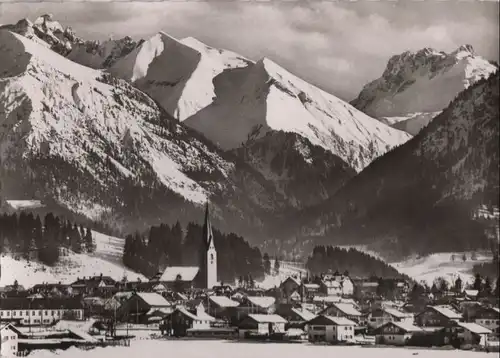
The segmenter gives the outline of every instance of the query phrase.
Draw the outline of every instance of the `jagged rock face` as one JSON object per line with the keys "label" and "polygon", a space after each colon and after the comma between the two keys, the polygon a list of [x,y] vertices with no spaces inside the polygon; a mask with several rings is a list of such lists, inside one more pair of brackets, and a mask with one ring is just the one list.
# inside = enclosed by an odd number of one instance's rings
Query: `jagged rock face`
{"label": "jagged rock face", "polygon": [[12,25],[5,25],[0,27],[19,34],[28,38],[38,43],[50,48],[57,53],[85,66],[98,69],[111,67],[118,59],[125,56],[143,42],[137,42],[128,37],[117,40],[110,39],[103,42],[95,41],[86,41],[78,37],[70,27],[65,28],[48,13],[37,18],[33,23],[27,19],[23,19]]}
{"label": "jagged rock face", "polygon": [[289,133],[273,131],[260,138],[247,141],[244,146],[235,150],[236,155],[263,175],[268,181],[273,183],[277,190],[293,207],[302,208],[320,203],[331,196],[356,173],[348,164],[338,157],[318,146],[312,145],[310,141],[294,133]]}
{"label": "jagged rock face", "polygon": [[448,54],[428,48],[415,52],[405,52],[390,59],[384,72],[380,78],[366,85],[356,99],[351,102],[355,107],[373,117],[395,123],[405,121],[406,123],[393,127],[407,130],[413,135],[417,133],[424,127],[455,98],[457,94],[479,80],[488,76],[495,71],[497,67],[486,60],[476,55],[471,45],[465,45]]}
{"label": "jagged rock face", "polygon": [[400,254],[406,254],[414,250],[425,252],[464,250],[488,247],[484,227],[472,218],[480,205],[498,207],[499,129],[499,72],[486,79],[481,80],[464,91],[425,128],[411,140],[375,161],[361,173],[351,180],[330,199],[314,210],[307,210],[311,221],[306,227],[312,232],[320,228],[327,232],[327,236],[347,241],[351,244],[387,241],[388,245],[385,249],[395,250]]}

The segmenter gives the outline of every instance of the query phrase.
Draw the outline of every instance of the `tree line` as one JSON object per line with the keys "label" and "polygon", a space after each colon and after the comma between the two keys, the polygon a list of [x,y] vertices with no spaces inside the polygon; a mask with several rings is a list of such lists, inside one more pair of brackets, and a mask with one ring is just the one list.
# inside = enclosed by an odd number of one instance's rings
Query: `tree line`
{"label": "tree line", "polygon": [[5,214],[0,215],[0,251],[13,253],[27,260],[36,259],[43,263],[51,266],[58,262],[60,252],[60,248],[66,248],[78,253],[95,251],[95,243],[90,229],[63,219],[51,213],[46,214],[42,222],[39,215],[35,216],[31,213],[22,212],[20,213]]}
{"label": "tree line", "polygon": [[[173,225],[163,224],[151,227],[146,233],[138,233],[126,235],[123,256],[123,262],[125,266],[148,277],[151,277],[162,271],[168,266],[199,266],[201,251],[206,249],[203,243],[203,229],[202,225],[191,222],[184,227],[178,222]],[[233,282],[241,277],[249,282],[264,276],[263,258],[259,249],[251,246],[244,238],[233,233],[223,233],[213,228],[214,241],[217,252],[217,264],[218,280],[224,282]]]}
{"label": "tree line", "polygon": [[307,269],[313,274],[319,274],[330,271],[348,271],[352,277],[357,277],[366,278],[374,276],[388,278],[401,278],[404,276],[394,268],[383,261],[372,256],[352,248],[346,249],[330,246],[316,246],[313,250],[312,254],[308,259],[306,265]]}

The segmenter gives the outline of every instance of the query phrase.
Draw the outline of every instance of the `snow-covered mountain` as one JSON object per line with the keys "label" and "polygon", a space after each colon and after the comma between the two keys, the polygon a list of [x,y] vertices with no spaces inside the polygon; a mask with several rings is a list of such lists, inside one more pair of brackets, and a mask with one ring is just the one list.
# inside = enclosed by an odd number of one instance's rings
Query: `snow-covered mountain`
{"label": "snow-covered mountain", "polygon": [[463,91],[426,127],[408,142],[376,160],[322,204],[300,213],[308,223],[301,226],[301,232],[309,231],[308,238],[319,235],[352,244],[370,244],[372,249],[404,256],[414,251],[424,253],[458,251],[489,247],[491,223],[478,220],[476,213],[482,207],[498,207],[499,190],[499,100],[499,75],[497,71],[487,79],[480,80]]}
{"label": "snow-covered mountain", "polygon": [[356,170],[360,170],[372,160],[394,146],[405,142],[409,137],[406,133],[393,129],[362,113],[343,101],[298,78],[267,58],[254,63],[232,52],[214,49],[192,38],[177,40],[163,33],[159,33],[144,43],[109,69],[115,75],[129,81],[155,99],[167,112],[203,134],[224,149],[234,149],[240,147],[250,138],[260,138],[270,131],[281,131],[295,133],[338,156]]}
{"label": "snow-covered mountain", "polygon": [[116,40],[110,39],[103,42],[95,41],[86,41],[78,37],[70,27],[65,28],[48,13],[37,18],[32,22],[28,19],[23,19],[14,24],[0,26],[0,29],[6,29],[26,37],[44,46],[49,48],[63,56],[67,57],[73,61],[86,66],[97,69],[110,67],[120,58],[126,55],[143,42],[137,42],[128,37]]}
{"label": "snow-covered mountain", "polygon": [[224,222],[237,232],[245,232],[244,220],[251,220],[250,229],[262,227],[257,210],[277,210],[285,202],[257,171],[222,152],[197,133],[183,126],[163,111],[153,100],[123,80],[119,80],[102,71],[91,69],[75,63],[47,48],[15,33],[2,30],[0,36],[0,148],[2,193],[5,198],[26,198],[42,200],[95,220],[105,220],[114,224],[118,223],[129,229],[175,220],[192,220],[201,216],[202,205],[209,197],[217,206],[214,213],[225,218]]}
{"label": "snow-covered mountain", "polygon": [[207,46],[193,38],[187,38],[180,41],[164,33],[160,32],[142,44],[133,51],[110,68],[111,73],[132,83],[138,88],[149,94],[153,98],[170,114],[182,121],[194,114],[211,103],[215,95],[212,80],[225,69],[243,67],[250,63],[247,59],[228,51],[215,49]]}
{"label": "snow-covered mountain", "polygon": [[413,52],[408,51],[392,57],[381,77],[367,84],[356,99],[351,102],[355,107],[369,115],[379,119],[385,123],[391,123],[394,128],[402,129],[413,135],[417,133],[431,121],[438,114],[462,91],[479,80],[487,77],[496,70],[497,66],[475,54],[474,49],[469,45],[464,45],[450,53],[440,52],[431,48],[425,48],[419,51]]}

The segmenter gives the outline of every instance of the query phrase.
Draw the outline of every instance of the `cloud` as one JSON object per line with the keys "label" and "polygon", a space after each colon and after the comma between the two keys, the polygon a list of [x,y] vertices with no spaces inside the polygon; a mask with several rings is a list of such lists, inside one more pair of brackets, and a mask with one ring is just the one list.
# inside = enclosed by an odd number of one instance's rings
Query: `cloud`
{"label": "cloud", "polygon": [[396,2],[347,1],[329,2],[254,2],[216,2],[202,1],[141,3],[137,2],[4,4],[0,5],[0,23],[7,23],[25,17],[34,18],[43,13],[53,13],[54,17],[64,25],[70,25],[80,36],[91,39],[104,39],[110,35],[117,37],[129,35],[135,38],[146,38],[161,30],[179,38],[191,36],[213,46],[232,50],[252,59],[268,57],[279,63],[292,72],[347,100],[354,98],[364,84],[380,76],[391,56],[407,50],[416,50],[426,47],[433,47],[439,50],[450,51],[465,43],[472,44],[478,53],[492,60],[498,61],[498,45],[499,35],[498,2],[421,2],[400,0]]}

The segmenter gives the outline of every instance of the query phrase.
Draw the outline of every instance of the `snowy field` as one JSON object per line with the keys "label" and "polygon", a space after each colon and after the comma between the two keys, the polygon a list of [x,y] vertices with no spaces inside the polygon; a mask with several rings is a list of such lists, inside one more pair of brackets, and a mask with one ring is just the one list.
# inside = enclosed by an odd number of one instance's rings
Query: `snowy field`
{"label": "snowy field", "polygon": [[[478,264],[491,261],[491,255],[477,254],[476,260],[471,260],[471,252],[465,253],[467,257],[466,261],[462,261],[463,252],[442,253],[434,254],[420,258],[414,258],[401,262],[391,264],[402,273],[406,274],[418,281],[426,281],[430,286],[437,277],[443,277],[452,283],[459,275],[463,282],[472,283],[474,278],[471,270],[475,264]],[[452,255],[455,255],[455,261],[452,260]]]}
{"label": "snowy field", "polygon": [[129,281],[140,279],[144,281],[145,277],[130,270],[125,268],[122,264],[121,260],[124,242],[123,239],[110,236],[92,231],[96,246],[96,251],[91,254],[84,253],[79,254],[69,251],[67,256],[60,256],[60,260],[55,267],[48,267],[36,261],[28,262],[22,258],[18,260],[14,259],[11,255],[2,254],[1,261],[1,269],[0,286],[11,285],[17,279],[20,285],[27,287],[44,282],[53,283],[61,282],[66,284],[74,282],[78,277],[100,275],[109,276],[116,280],[120,280],[125,274]]}
{"label": "snowy field", "polygon": [[99,348],[89,351],[83,351],[73,348],[66,351],[59,352],[41,351],[30,354],[29,358],[118,358],[127,357],[131,358],[142,357],[146,354],[151,357],[208,358],[267,358],[290,357],[313,357],[324,358],[331,357],[354,358],[360,357],[381,358],[407,358],[411,357],[432,358],[463,358],[486,357],[491,356],[486,353],[451,350],[429,350],[394,348],[374,348],[352,347],[318,346],[305,344],[269,343],[256,343],[206,340],[202,341],[187,340],[169,341],[132,341],[130,347],[117,347]]}

